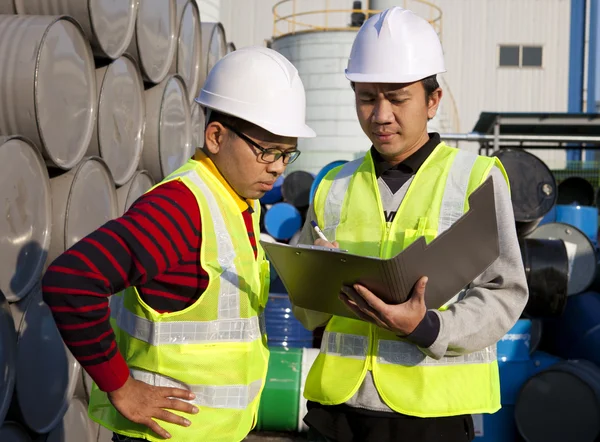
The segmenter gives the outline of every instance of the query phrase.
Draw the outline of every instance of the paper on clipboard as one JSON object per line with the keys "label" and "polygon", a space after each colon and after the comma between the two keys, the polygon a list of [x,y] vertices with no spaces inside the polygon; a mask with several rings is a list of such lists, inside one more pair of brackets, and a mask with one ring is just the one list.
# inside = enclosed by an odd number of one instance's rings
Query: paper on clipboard
{"label": "paper on clipboard", "polygon": [[428,277],[425,300],[428,309],[436,309],[444,305],[492,264],[499,257],[499,249],[493,183],[489,177],[469,198],[469,210],[448,229],[428,244],[422,236],[396,256],[389,259],[361,256],[333,249],[312,248],[260,241],[262,246],[286,288],[293,304],[299,307],[335,315],[356,319],[355,315],[338,299],[342,285],[362,284],[388,304],[398,304],[407,300],[414,285],[423,275]]}

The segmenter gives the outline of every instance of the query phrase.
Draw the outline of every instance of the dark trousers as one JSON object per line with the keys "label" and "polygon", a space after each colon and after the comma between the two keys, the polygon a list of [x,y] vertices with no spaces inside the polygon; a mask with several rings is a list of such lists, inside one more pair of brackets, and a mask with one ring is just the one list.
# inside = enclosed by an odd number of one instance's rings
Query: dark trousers
{"label": "dark trousers", "polygon": [[112,441],[115,442],[148,442],[144,439],[136,438],[131,438],[127,436],[120,435],[116,433],[113,433]]}
{"label": "dark trousers", "polygon": [[363,411],[357,412],[349,408],[327,407],[317,407],[310,409],[304,420],[310,429],[309,436],[309,441],[314,442],[471,442],[474,438],[473,421],[471,415],[434,418],[419,418],[395,414],[391,417],[384,417],[380,413]]}

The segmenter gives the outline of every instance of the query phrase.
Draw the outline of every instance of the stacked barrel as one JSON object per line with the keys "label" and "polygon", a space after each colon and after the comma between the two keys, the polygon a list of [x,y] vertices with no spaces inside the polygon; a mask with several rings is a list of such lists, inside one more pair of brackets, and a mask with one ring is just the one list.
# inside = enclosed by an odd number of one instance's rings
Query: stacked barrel
{"label": "stacked barrel", "polygon": [[207,69],[227,53],[224,29],[219,23],[202,23],[196,0],[8,0],[0,3],[0,194],[4,215],[0,219],[0,340],[0,441],[110,442],[111,434],[89,421],[86,411],[91,381],[65,347],[48,308],[42,300],[40,282],[44,271],[53,259],[96,228],[122,214],[142,194],[190,158],[195,147],[201,145],[203,137],[203,111],[193,102],[206,77]]}

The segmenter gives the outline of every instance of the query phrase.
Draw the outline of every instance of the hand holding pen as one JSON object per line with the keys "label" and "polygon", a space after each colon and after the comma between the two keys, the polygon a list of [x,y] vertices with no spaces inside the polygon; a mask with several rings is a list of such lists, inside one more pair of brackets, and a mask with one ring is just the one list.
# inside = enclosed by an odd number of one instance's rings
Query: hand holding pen
{"label": "hand holding pen", "polygon": [[314,243],[314,245],[324,247],[335,249],[339,249],[339,245],[336,241],[330,242],[325,236],[319,227],[317,223],[314,220],[310,222],[315,232],[316,232],[319,237]]}

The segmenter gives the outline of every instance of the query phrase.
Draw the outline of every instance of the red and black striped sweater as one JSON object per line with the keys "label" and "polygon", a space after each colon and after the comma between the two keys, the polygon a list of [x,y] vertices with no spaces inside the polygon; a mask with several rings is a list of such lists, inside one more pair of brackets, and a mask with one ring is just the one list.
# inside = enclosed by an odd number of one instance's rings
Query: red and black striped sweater
{"label": "red and black striped sweater", "polygon": [[[75,357],[103,391],[112,391],[121,387],[130,375],[127,364],[119,352],[109,320],[110,316],[108,297],[132,285],[137,287],[143,300],[157,312],[172,312],[182,310],[195,302],[208,286],[208,274],[200,267],[201,227],[200,213],[195,197],[187,187],[178,181],[172,181],[156,188],[138,199],[122,217],[109,222],[76,244],[52,263],[43,278],[42,285],[44,301],[49,305],[63,339]],[[257,246],[252,224],[252,208],[242,211],[251,244],[256,256]]]}

